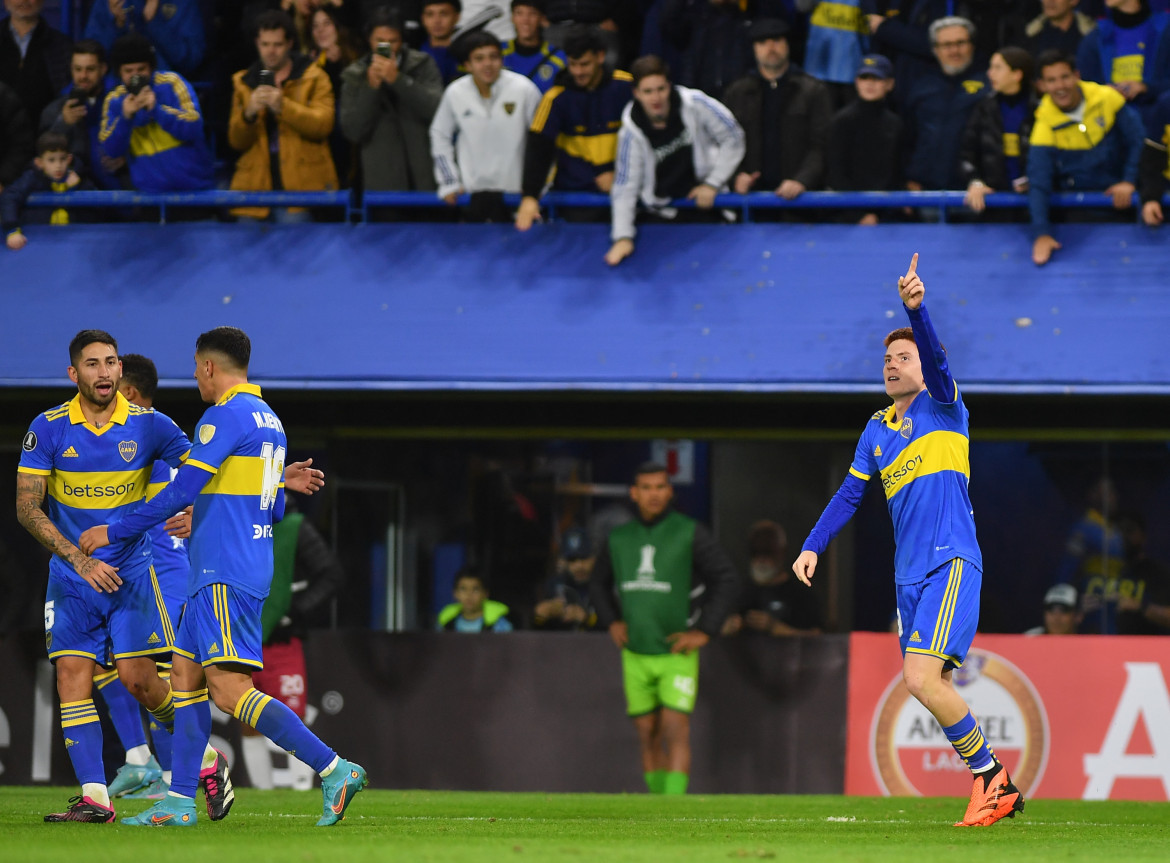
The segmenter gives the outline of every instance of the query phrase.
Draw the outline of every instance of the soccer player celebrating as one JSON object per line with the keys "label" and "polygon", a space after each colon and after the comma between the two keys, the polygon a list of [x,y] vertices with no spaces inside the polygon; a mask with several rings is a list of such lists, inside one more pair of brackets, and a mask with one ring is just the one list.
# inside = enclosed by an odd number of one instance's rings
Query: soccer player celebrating
{"label": "soccer player celebrating", "polygon": [[[200,757],[211,732],[210,696],[221,709],[235,716],[306,763],[322,776],[324,807],[318,826],[337,824],[354,796],[368,784],[364,768],[340,758],[309,730],[289,707],[252,688],[251,671],[262,666],[261,613],[274,573],[272,524],[283,516],[286,437],[280,421],[247,377],[251,348],[247,334],[233,327],[220,327],[201,334],[196,341],[195,375],[202,400],[211,404],[199,422],[194,448],[172,482],[148,503],[114,523],[92,528],[81,537],[82,550],[90,551],[140,535],[169,515],[194,502],[189,596],[175,644],[172,677],[175,694],[175,730],[172,783],[167,796],[141,815],[123,820],[124,824],[156,826],[193,826],[196,822],[194,798],[200,770]],[[313,491],[321,487],[323,475],[316,471]]]}
{"label": "soccer player celebrating", "polygon": [[948,368],[946,355],[923,305],[924,283],[916,271],[918,254],[897,284],[912,327],[894,330],[885,339],[884,371],[886,392],[894,404],[872,416],[860,439],[847,477],[815,525],[792,568],[804,585],[810,585],[821,553],[856,510],[869,478],[880,474],[896,536],[895,571],[899,639],[904,658],[903,677],[909,692],[932,713],[954,748],[975,775],[969,805],[959,826],[987,826],[1024,809],[1024,799],[986,742],[978,724],[952,682],[952,671],[964,661],[977,628],[982,564],[968,492],[969,472],[968,412]]}
{"label": "soccer player celebrating", "polygon": [[[728,614],[735,608],[739,580],[729,559],[704,526],[669,508],[673,493],[665,466],[648,462],[637,469],[629,494],[637,509],[637,519],[612,530],[597,557],[590,589],[599,620],[620,650],[628,713],[638,733],[645,781],[651,793],[684,794],[688,786],[691,758],[689,738],[690,719],[697,693],[700,649],[719,633]],[[697,615],[692,607],[692,598],[704,594],[705,601]]]}
{"label": "soccer player celebrating", "polygon": [[62,724],[67,750],[82,790],[66,811],[45,816],[45,821],[111,822],[113,818],[102,759],[102,731],[91,692],[98,660],[112,654],[119,679],[160,724],[169,727],[174,714],[170,687],[157,675],[155,659],[168,659],[173,639],[170,619],[161,600],[148,541],[139,537],[114,543],[92,558],[76,545],[82,532],[142,503],[156,459],[177,467],[190,449],[187,438],[166,415],[130,404],[117,390],[122,371],[115,339],[101,330],[83,330],[71,341],[68,374],[79,390],[73,399],[36,417],[24,437],[17,479],[18,521],[52,553],[45,611],[47,656],[55,663]]}

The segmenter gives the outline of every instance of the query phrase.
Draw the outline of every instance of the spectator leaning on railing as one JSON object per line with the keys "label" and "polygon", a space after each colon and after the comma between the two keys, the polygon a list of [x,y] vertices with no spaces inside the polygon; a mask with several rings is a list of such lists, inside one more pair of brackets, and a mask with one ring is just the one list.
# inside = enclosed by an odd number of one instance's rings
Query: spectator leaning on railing
{"label": "spectator leaning on railing", "polygon": [[539,89],[523,75],[503,69],[500,45],[493,35],[484,31],[475,31],[455,41],[458,55],[466,64],[471,73],[454,81],[446,88],[430,128],[430,137],[438,195],[453,207],[460,192],[471,193],[471,204],[466,214],[471,221],[511,221],[510,213],[503,203],[503,193],[516,193],[520,191],[527,131],[541,98]]}
{"label": "spectator leaning on railing", "polygon": [[1160,225],[1164,217],[1161,201],[1170,183],[1170,160],[1167,155],[1170,144],[1170,92],[1162,96],[1150,114],[1147,123],[1147,132],[1140,163],[1142,212],[1143,221],[1150,226]]}
{"label": "spectator leaning on railing", "polygon": [[745,153],[744,132],[727,107],[700,91],[671,84],[667,64],[652,54],[633,63],[634,98],[622,114],[614,182],[611,189],[612,215],[611,246],[604,259],[613,267],[634,252],[635,216],[639,200],[658,217],[671,221],[684,212],[668,206],[673,198],[692,198],[699,210],[711,210],[717,194],[725,188]]}
{"label": "spectator leaning on railing", "polygon": [[1041,84],[1046,94],[1038,107],[1031,136],[1027,170],[1029,181],[1029,205],[1034,238],[1032,259],[1036,265],[1046,264],[1060,244],[1053,236],[1049,211],[1049,197],[1056,191],[1104,191],[1113,198],[1113,206],[1120,211],[1131,207],[1144,135],[1141,120],[1122,94],[1107,86],[1081,80],[1072,56],[1050,51],[1038,60]]}
{"label": "spectator leaning on railing", "polygon": [[175,72],[156,72],[154,49],[143,35],[133,33],[117,39],[111,52],[111,63],[122,83],[105,97],[99,139],[102,152],[112,158],[127,157],[133,188],[143,192],[195,191],[213,187],[212,158],[204,136],[203,120],[197,98],[189,83]]}
{"label": "spectator leaning on railing", "polygon": [[[293,52],[295,31],[291,17],[279,10],[270,10],[256,18],[256,45],[260,60],[233,76],[234,92],[229,130],[229,144],[241,153],[230,187],[235,190],[257,191],[280,190],[334,190],[339,185],[329,146],[329,136],[334,124],[334,96],[328,74],[308,56]],[[308,214],[304,209],[277,210],[276,220],[307,220]],[[269,215],[268,207],[235,209],[237,215],[263,219]]]}
{"label": "spectator leaning on railing", "polygon": [[[47,131],[37,139],[34,163],[24,174],[0,193],[0,220],[8,249],[16,250],[23,248],[27,241],[22,231],[25,202],[33,192],[64,192],[76,189],[93,189],[92,183],[82,179],[72,165],[73,157],[68,148],[68,142],[64,135]],[[35,210],[35,221],[56,225],[70,224],[70,215],[66,209],[58,207]]]}

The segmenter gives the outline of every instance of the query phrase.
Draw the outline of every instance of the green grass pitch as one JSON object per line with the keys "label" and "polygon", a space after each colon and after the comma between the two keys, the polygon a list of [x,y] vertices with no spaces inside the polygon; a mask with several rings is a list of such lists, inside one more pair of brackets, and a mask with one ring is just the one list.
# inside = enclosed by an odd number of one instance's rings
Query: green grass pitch
{"label": "green grass pitch", "polygon": [[[228,819],[212,824],[201,808],[198,826],[188,829],[129,828],[121,825],[43,824],[43,814],[60,809],[73,790],[0,786],[0,859],[17,863],[48,861],[80,863],[281,861],[285,863],[385,861],[463,861],[474,863],[541,861],[636,861],[640,863],[749,860],[920,863],[1061,861],[1170,861],[1170,803],[1029,801],[1025,813],[989,828],[953,828],[966,801],[950,799],[702,795],[673,798],[627,795],[480,793],[370,790],[357,796],[342,824],[328,829],[313,826],[322,806],[319,792],[237,790],[237,801]],[[119,816],[145,810],[147,801],[119,801]]]}

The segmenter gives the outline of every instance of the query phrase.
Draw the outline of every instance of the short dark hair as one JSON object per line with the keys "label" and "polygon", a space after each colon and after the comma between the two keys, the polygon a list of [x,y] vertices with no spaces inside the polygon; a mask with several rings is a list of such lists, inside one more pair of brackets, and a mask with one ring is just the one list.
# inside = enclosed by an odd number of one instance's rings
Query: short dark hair
{"label": "short dark hair", "polygon": [[524,6],[530,7],[535,9],[542,14],[544,14],[546,10],[546,6],[544,0],[511,0],[510,9],[514,11],[517,7]]}
{"label": "short dark hair", "polygon": [[123,65],[143,62],[148,64],[153,72],[157,67],[157,58],[155,50],[149,39],[140,33],[136,32],[131,32],[117,38],[110,49],[110,65],[116,74],[120,74],[120,70]]}
{"label": "short dark hair", "polygon": [[637,87],[643,78],[660,75],[670,81],[670,69],[668,64],[656,55],[650,54],[639,58],[633,63],[630,69],[630,73],[633,79],[633,85]]}
{"label": "short dark hair", "polygon": [[456,38],[451,45],[451,50],[461,62],[466,63],[470,58],[471,53],[476,50],[487,47],[495,47],[499,52],[500,48],[500,42],[495,36],[485,30],[474,30]]}
{"label": "short dark hair", "polygon": [[640,476],[662,473],[667,473],[669,478],[669,473],[666,466],[658,462],[652,460],[648,460],[638,465],[634,472],[633,479],[635,484]]}
{"label": "short dark hair", "polygon": [[1063,51],[1059,49],[1050,49],[1041,53],[1037,59],[1036,64],[1036,74],[1038,78],[1042,77],[1044,69],[1050,66],[1063,63],[1068,65],[1071,72],[1077,72],[1076,58],[1071,53]]}
{"label": "short dark hair", "polygon": [[221,326],[203,333],[196,340],[196,353],[214,352],[224,355],[241,371],[247,371],[250,359],[251,346],[250,340],[244,331],[238,328],[229,326]]}
{"label": "short dark hair", "polygon": [[91,39],[85,39],[74,42],[71,51],[71,56],[82,54],[96,56],[100,63],[106,63],[107,59],[106,52],[102,44],[95,40]]}
{"label": "short dark hair", "polygon": [[128,383],[136,387],[143,397],[153,400],[158,388],[158,375],[156,367],[152,360],[140,354],[132,353],[120,356],[123,366],[122,378]]}
{"label": "short dark hair", "polygon": [[253,28],[253,38],[259,38],[260,31],[269,31],[282,30],[287,40],[295,44],[297,40],[297,35],[293,19],[283,9],[270,9],[261,13],[254,19]]}
{"label": "short dark hair", "polygon": [[577,59],[591,52],[605,52],[605,44],[599,30],[596,26],[584,24],[574,24],[567,30],[562,47],[566,56],[570,59]]}
{"label": "short dark hair", "polygon": [[95,343],[112,345],[117,353],[118,348],[116,339],[106,331],[95,329],[86,329],[77,333],[70,343],[69,348],[70,364],[76,366],[81,356],[82,351],[88,346]]}
{"label": "short dark hair", "polygon": [[382,26],[395,30],[400,37],[404,35],[403,22],[396,9],[386,6],[379,6],[370,11],[364,24],[363,32],[367,41],[374,31]]}
{"label": "short dark hair", "polygon": [[453,587],[458,585],[459,581],[466,579],[470,579],[478,581],[485,591],[489,590],[487,580],[483,572],[479,567],[469,565],[463,567],[457,571],[452,583]]}
{"label": "short dark hair", "polygon": [[51,131],[47,131],[38,136],[35,143],[34,155],[38,158],[48,152],[70,152],[69,142],[66,136],[62,133]]}
{"label": "short dark hair", "polygon": [[997,51],[1011,70],[1023,72],[1021,82],[1027,86],[1033,79],[1033,60],[1031,54],[1026,49],[1016,46],[1006,46]]}
{"label": "short dark hair", "polygon": [[462,14],[462,7],[461,0],[422,0],[420,7],[420,12],[430,6],[437,5],[449,5],[453,7],[456,13]]}

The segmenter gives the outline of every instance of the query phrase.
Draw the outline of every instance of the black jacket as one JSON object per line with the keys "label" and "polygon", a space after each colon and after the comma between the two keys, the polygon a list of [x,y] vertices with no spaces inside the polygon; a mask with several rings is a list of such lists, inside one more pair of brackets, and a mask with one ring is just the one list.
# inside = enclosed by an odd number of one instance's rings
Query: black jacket
{"label": "black jacket", "polygon": [[868,102],[859,99],[837,112],[832,121],[828,149],[828,186],[835,191],[892,191],[904,188],[904,127],[902,121],[889,107],[886,101]]}
{"label": "black jacket", "polygon": [[[52,183],[42,171],[34,167],[29,167],[20,178],[11,184],[6,186],[0,196],[0,228],[5,236],[25,223],[44,224],[50,223],[57,209],[49,207],[39,207],[29,210],[25,219],[25,204],[32,193],[52,191]],[[87,220],[85,208],[78,208],[80,212],[69,213],[69,221],[74,222]],[[69,191],[89,191],[94,189],[93,183],[85,179]]]}
{"label": "black jacket", "polygon": [[27,52],[23,59],[10,28],[10,18],[0,19],[0,82],[6,83],[17,92],[28,116],[34,122],[39,119],[44,109],[70,81],[71,39],[49,26],[42,17],[34,30]]}
{"label": "black jacket", "polygon": [[35,137],[33,127],[16,92],[4,83],[0,83],[0,186],[7,186],[18,178],[33,158]]}
{"label": "black jacket", "polygon": [[728,86],[749,71],[755,63],[748,31],[751,21],[738,5],[714,5],[708,0],[665,0],[659,15],[662,34],[666,41],[682,54],[682,67],[671,76],[675,83],[701,90],[719,100]]}
{"label": "black jacket", "polygon": [[[810,190],[820,187],[824,181],[826,145],[831,118],[831,100],[826,86],[792,65],[776,85],[783,88],[783,115],[781,120],[780,170],[783,179],[796,179]],[[728,87],[722,101],[731,111],[745,131],[746,153],[737,172],[751,173],[763,170],[764,160],[763,146],[764,130],[763,106],[764,88],[770,85],[754,70]]]}
{"label": "black jacket", "polygon": [[[959,171],[964,187],[974,180],[979,180],[995,191],[1013,191],[1006,169],[1003,141],[1004,132],[998,94],[992,92],[985,98],[979,101],[972,110],[964,130],[960,147]],[[1022,169],[1027,164],[1028,142],[1033,124],[1036,102],[1030,98],[1019,133],[1020,163]]]}

